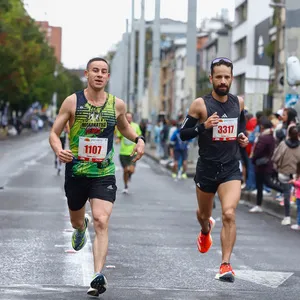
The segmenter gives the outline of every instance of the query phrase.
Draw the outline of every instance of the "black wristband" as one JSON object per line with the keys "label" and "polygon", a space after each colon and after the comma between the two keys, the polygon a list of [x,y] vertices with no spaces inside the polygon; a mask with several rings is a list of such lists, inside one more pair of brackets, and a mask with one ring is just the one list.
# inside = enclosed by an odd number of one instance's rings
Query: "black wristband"
{"label": "black wristband", "polygon": [[142,139],[144,142],[145,144],[145,138],[143,136],[139,136],[135,138],[135,143],[137,144],[139,139]]}

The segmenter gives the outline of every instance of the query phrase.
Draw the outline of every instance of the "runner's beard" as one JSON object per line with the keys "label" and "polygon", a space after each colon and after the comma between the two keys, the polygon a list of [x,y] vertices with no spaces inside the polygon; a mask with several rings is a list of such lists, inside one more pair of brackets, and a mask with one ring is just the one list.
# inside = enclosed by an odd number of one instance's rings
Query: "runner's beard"
{"label": "runner's beard", "polygon": [[220,89],[220,86],[217,86],[213,85],[213,88],[215,92],[218,96],[225,96],[229,93],[230,87],[231,86],[222,86],[221,85],[222,89]]}

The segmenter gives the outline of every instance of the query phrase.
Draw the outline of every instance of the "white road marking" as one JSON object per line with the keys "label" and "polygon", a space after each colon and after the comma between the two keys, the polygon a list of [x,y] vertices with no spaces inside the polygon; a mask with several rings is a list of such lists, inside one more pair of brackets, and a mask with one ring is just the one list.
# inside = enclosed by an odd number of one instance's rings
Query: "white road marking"
{"label": "white road marking", "polygon": [[[79,274],[79,278],[82,278],[82,282],[83,286],[89,286],[93,275],[94,274],[92,244],[88,229],[87,228],[86,234],[87,238],[87,242],[85,246],[79,251],[74,254],[76,255],[69,255],[66,259],[68,264],[78,265],[79,269],[78,268]],[[73,229],[65,229],[64,233],[65,239],[64,237],[65,251],[72,249],[71,242],[71,232],[73,232]],[[65,218],[66,226],[70,226],[70,221]],[[55,245],[59,247],[62,245]],[[88,219],[91,219],[90,215]],[[68,284],[74,284],[73,282]],[[68,272],[68,270],[65,271]]]}
{"label": "white road marking", "polygon": [[79,258],[81,261],[81,265],[83,280],[83,285],[86,286],[90,286],[90,283],[94,274],[94,267],[92,251],[92,244],[90,236],[88,230],[86,232],[87,238],[87,242],[83,249],[79,252]]}
{"label": "white road marking", "polygon": [[143,162],[139,161],[141,162],[137,162],[137,169],[141,168],[145,168],[150,169],[151,167],[147,164]]}
{"label": "white road marking", "polygon": [[252,282],[257,284],[262,285],[273,288],[277,288],[293,275],[293,273],[291,272],[282,272],[266,271],[244,270],[235,270],[236,278]]}
{"label": "white road marking", "polygon": [[[293,275],[294,273],[290,272],[286,272],[266,271],[260,271],[254,270],[244,265],[239,267],[241,268],[238,270],[234,268],[234,271],[236,275],[236,279],[240,279],[243,280],[260,285],[261,285],[273,288],[277,288]],[[207,269],[204,271],[209,272],[211,272],[218,273],[218,269]],[[246,271],[246,267],[248,268]]]}

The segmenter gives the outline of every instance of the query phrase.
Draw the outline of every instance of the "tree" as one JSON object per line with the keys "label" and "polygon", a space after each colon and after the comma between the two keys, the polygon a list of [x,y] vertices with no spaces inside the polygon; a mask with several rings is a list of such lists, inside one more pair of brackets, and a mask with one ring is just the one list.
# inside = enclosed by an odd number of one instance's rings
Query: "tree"
{"label": "tree", "polygon": [[[26,110],[31,103],[38,101],[42,104],[50,103],[54,92],[59,88],[59,95],[60,99],[64,98],[73,91],[72,89],[79,86],[80,79],[76,78],[64,69],[62,65],[57,66],[57,62],[54,54],[54,50],[46,43],[45,37],[34,20],[27,14],[20,0],[0,0],[0,96],[0,100],[8,101],[13,110]],[[59,77],[55,78],[54,73],[57,67],[59,68]]]}
{"label": "tree", "polygon": [[78,76],[73,74],[62,66],[61,64],[58,68],[58,75],[56,79],[55,91],[57,92],[57,106],[60,107],[65,98],[75,92],[83,89],[83,84]]}

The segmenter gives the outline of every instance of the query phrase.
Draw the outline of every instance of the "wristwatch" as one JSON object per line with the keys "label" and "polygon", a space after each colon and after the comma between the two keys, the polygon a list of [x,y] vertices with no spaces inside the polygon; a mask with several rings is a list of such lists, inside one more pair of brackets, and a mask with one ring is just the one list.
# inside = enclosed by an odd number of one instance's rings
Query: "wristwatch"
{"label": "wristwatch", "polygon": [[137,144],[139,139],[142,139],[144,142],[145,144],[145,138],[143,136],[139,136],[135,138],[135,143]]}

